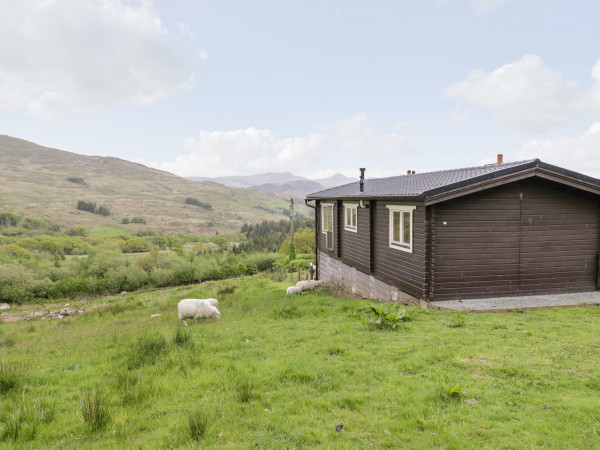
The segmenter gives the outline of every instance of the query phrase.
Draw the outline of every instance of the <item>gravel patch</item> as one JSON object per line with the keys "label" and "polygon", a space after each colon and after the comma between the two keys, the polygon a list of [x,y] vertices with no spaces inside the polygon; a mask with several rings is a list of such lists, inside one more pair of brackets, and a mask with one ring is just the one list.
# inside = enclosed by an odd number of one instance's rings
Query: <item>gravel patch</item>
{"label": "gravel patch", "polygon": [[435,309],[444,309],[468,311],[502,311],[536,309],[569,306],[600,305],[600,291],[594,292],[542,295],[511,297],[476,299],[444,301],[432,302],[429,304]]}

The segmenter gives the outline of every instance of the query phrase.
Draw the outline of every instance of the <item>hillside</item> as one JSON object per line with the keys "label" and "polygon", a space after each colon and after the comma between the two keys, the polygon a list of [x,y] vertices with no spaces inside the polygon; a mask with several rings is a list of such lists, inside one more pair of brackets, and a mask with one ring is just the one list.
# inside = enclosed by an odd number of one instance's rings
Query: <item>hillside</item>
{"label": "hillside", "polygon": [[[238,231],[243,223],[285,218],[281,211],[289,207],[288,199],[268,193],[234,188],[211,182],[196,182],[138,164],[111,157],[87,156],[49,148],[16,138],[0,135],[0,210],[15,212],[29,216],[49,219],[64,226],[84,225],[89,226],[103,225],[121,227],[121,220],[125,217],[141,216],[147,221],[145,227],[169,232],[202,233],[227,232]],[[108,217],[77,210],[76,205],[79,200],[91,201],[109,208],[112,214]],[[193,197],[204,203],[212,204],[212,210],[184,204],[186,197]],[[298,201],[300,212],[309,212],[302,202]],[[84,184],[67,180],[68,178],[83,179]]]}

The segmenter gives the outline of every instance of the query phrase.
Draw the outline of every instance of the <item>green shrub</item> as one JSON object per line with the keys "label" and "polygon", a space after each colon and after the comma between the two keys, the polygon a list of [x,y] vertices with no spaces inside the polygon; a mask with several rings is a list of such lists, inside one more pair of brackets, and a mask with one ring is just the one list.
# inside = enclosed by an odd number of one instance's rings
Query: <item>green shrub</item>
{"label": "green shrub", "polygon": [[144,252],[148,250],[147,245],[145,240],[138,237],[134,237],[129,239],[123,244],[122,249],[122,253],[135,253]]}
{"label": "green shrub", "polygon": [[122,219],[121,222],[121,223],[126,225],[130,223],[130,219],[126,217]]}
{"label": "green shrub", "polygon": [[108,216],[110,216],[110,211],[108,207],[104,206],[99,206],[96,211],[97,214],[107,217]]}
{"label": "green shrub", "polygon": [[369,308],[373,315],[366,323],[367,326],[372,329],[395,329],[412,319],[412,315],[405,310],[399,310],[397,306],[392,304],[389,305],[370,303]]}
{"label": "green shrub", "polygon": [[77,209],[80,210],[94,213],[96,210],[96,203],[87,201],[79,200],[77,204]]}
{"label": "green shrub", "polygon": [[79,225],[70,229],[68,233],[71,236],[86,236],[88,235],[88,231],[86,227],[84,226]]}
{"label": "green shrub", "polygon": [[132,216],[131,223],[133,223],[146,224],[146,220],[142,217],[138,216],[134,216],[133,218]]}

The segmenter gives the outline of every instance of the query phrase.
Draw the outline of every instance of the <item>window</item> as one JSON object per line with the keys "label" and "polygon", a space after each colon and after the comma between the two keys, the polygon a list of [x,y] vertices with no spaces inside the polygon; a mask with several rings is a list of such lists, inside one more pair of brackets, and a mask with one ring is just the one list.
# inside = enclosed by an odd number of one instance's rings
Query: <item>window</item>
{"label": "window", "polygon": [[389,246],[394,248],[412,253],[413,216],[413,212],[416,207],[414,206],[389,205],[385,206],[390,210],[389,235]]}
{"label": "window", "polygon": [[355,232],[357,232],[357,217],[358,203],[344,203],[345,219],[345,230]]}
{"label": "window", "polygon": [[325,247],[329,250],[333,250],[334,246],[333,231],[334,226],[333,215],[333,203],[324,203],[321,205],[322,217],[322,231],[325,235]]}

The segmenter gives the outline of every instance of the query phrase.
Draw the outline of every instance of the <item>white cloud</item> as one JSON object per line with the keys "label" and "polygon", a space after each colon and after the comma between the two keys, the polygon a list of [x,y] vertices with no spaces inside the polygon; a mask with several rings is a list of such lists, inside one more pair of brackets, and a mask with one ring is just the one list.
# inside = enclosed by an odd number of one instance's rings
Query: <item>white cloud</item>
{"label": "white cloud", "polygon": [[310,174],[310,176],[327,176],[337,172],[348,171],[356,172],[360,164],[364,164],[375,156],[386,156],[388,161],[411,150],[413,146],[409,138],[398,133],[378,135],[368,127],[366,113],[361,113],[344,120],[336,121],[332,124],[319,127],[319,131],[304,137],[279,138],[272,131],[250,127],[244,130],[216,131],[201,131],[197,137],[189,137],[184,144],[184,152],[176,157],[173,161],[162,163],[153,162],[145,164],[183,176],[208,176],[212,177],[251,174],[272,171],[276,172],[289,171],[295,174]]}
{"label": "white cloud", "polygon": [[563,79],[560,73],[545,67],[541,59],[534,55],[525,55],[521,59],[502,66],[491,72],[476,70],[471,72],[466,79],[445,88],[443,92],[446,97],[454,98],[463,103],[480,108],[493,109],[495,119],[504,127],[518,130],[525,133],[538,133],[550,128],[567,124],[571,114],[582,111],[582,100],[585,96],[574,82]]}
{"label": "white cloud", "polygon": [[47,118],[79,115],[91,109],[103,108],[122,103],[145,105],[190,86],[194,64],[208,56],[207,52],[191,59],[182,58],[178,51],[178,44],[192,36],[189,30],[172,33],[163,27],[158,11],[150,0],[123,1],[119,0],[20,0],[16,2],[1,2],[0,8],[0,109],[24,109],[34,115]]}
{"label": "white cloud", "polygon": [[152,164],[154,167],[184,176],[209,176],[213,177],[242,174],[251,174],[269,171],[285,171],[292,170],[296,173],[309,169],[314,165],[324,147],[323,136],[319,134],[311,134],[306,138],[293,138],[279,139],[270,130],[260,130],[252,127],[244,130],[220,131],[201,131],[198,138],[188,138],[184,144],[185,154],[178,155],[174,161],[161,164]]}
{"label": "white cloud", "polygon": [[474,11],[479,14],[484,14],[503,5],[513,0],[468,0],[468,2]]}
{"label": "white cloud", "polygon": [[[484,14],[489,12],[513,0],[467,0],[467,2],[473,11],[478,14]],[[438,4],[444,4],[449,3],[449,0],[438,0]]]}
{"label": "white cloud", "polygon": [[600,122],[596,122],[582,135],[574,139],[558,138],[543,140],[533,140],[525,144],[517,151],[516,156],[517,160],[536,158],[548,163],[594,176],[600,178]]}

